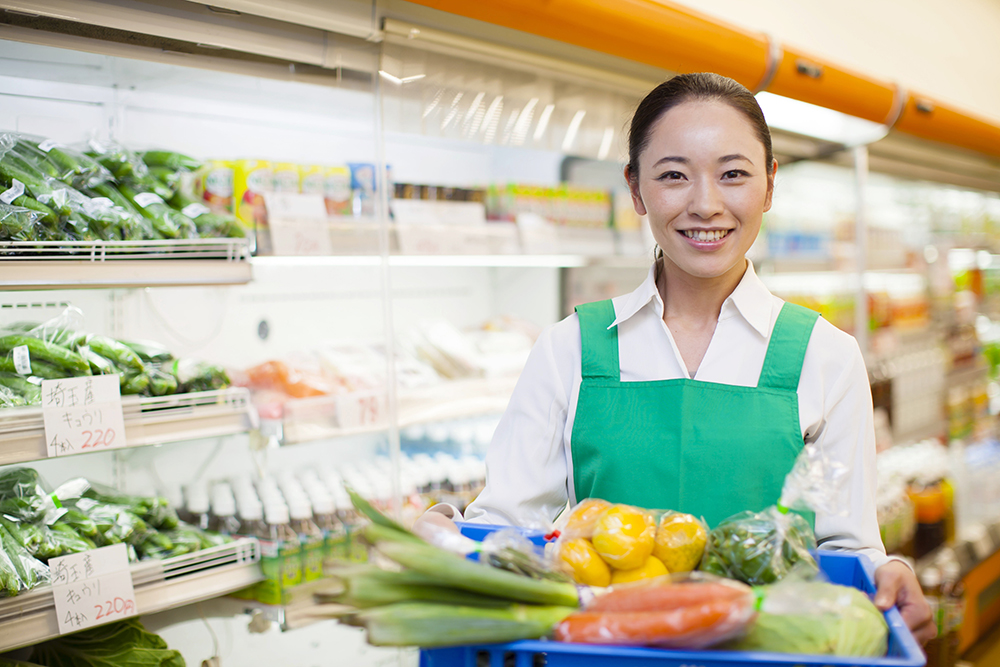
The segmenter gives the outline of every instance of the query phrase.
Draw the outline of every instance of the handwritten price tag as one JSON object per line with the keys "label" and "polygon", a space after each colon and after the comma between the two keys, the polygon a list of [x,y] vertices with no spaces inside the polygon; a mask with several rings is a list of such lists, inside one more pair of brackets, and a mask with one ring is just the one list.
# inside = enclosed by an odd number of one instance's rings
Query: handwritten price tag
{"label": "handwritten price tag", "polygon": [[331,255],[333,251],[325,204],[321,195],[285,193],[264,193],[275,255]]}
{"label": "handwritten price tag", "polygon": [[50,559],[49,563],[58,625],[60,633],[68,633],[132,616],[137,615],[134,589],[129,569],[127,551],[124,544],[117,544],[76,554]]}
{"label": "handwritten price tag", "polygon": [[377,426],[384,423],[386,416],[385,396],[378,394],[364,395],[348,394],[337,398],[337,413],[339,426],[344,429]]}
{"label": "handwritten price tag", "polygon": [[48,456],[52,457],[83,452],[126,447],[125,431],[120,392],[119,375],[99,375],[87,377],[42,381],[42,408]]}

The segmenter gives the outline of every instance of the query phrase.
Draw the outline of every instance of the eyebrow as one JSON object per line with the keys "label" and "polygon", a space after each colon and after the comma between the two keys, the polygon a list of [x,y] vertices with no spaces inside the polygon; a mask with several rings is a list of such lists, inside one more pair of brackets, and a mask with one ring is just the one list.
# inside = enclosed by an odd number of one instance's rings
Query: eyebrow
{"label": "eyebrow", "polygon": [[741,154],[732,154],[720,157],[718,161],[720,164],[731,161],[736,160],[743,160],[753,165],[753,161]]}
{"label": "eyebrow", "polygon": [[[688,158],[680,156],[666,156],[660,159],[652,166],[655,168],[659,166],[663,163],[672,162],[676,162],[684,164],[691,163]],[[741,154],[729,154],[719,158],[718,162],[721,164],[736,160],[742,160],[754,165],[753,161]]]}

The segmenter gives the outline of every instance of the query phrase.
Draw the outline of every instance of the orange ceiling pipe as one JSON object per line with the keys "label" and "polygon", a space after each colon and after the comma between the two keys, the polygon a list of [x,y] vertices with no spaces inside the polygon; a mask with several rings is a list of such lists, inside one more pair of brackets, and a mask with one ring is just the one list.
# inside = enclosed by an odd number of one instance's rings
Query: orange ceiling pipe
{"label": "orange ceiling pipe", "polygon": [[783,51],[777,64],[769,61],[770,42],[766,36],[734,26],[666,0],[490,0],[482,3],[465,0],[410,0],[417,4],[541,36],[677,72],[712,71],[731,77],[753,90],[765,90],[879,123],[892,123],[899,132],[1000,157],[1000,126],[972,116],[941,103],[916,95],[905,99],[893,84],[839,67],[790,48]]}

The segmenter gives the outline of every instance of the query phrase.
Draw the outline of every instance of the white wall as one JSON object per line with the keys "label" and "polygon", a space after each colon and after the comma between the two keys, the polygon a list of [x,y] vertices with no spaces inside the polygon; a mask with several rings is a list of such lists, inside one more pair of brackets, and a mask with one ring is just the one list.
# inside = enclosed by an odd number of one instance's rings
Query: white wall
{"label": "white wall", "polygon": [[851,69],[898,83],[907,88],[955,105],[964,110],[1000,122],[1000,27],[1000,2],[993,0],[843,0],[835,3],[806,0],[794,2],[787,0],[676,0],[681,4],[742,27],[770,34],[783,43]]}

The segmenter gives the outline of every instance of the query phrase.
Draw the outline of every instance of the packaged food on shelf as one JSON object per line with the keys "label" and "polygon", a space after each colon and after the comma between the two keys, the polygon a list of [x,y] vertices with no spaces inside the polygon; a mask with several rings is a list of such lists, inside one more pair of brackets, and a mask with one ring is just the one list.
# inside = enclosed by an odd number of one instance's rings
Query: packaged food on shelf
{"label": "packaged food on shelf", "polygon": [[351,179],[350,170],[345,166],[331,166],[325,168],[323,174],[323,194],[328,217],[347,217],[353,214]]}
{"label": "packaged food on shelf", "polygon": [[[877,462],[880,487],[888,489],[905,489],[907,503],[896,503],[904,538],[912,533],[912,551],[909,540],[904,540],[901,545],[905,554],[919,559],[953,538],[956,533],[956,519],[954,505],[954,488],[950,480],[952,475],[949,450],[935,440],[928,440],[923,442],[910,445],[898,445],[879,454]],[[911,515],[906,516],[907,509]]]}

